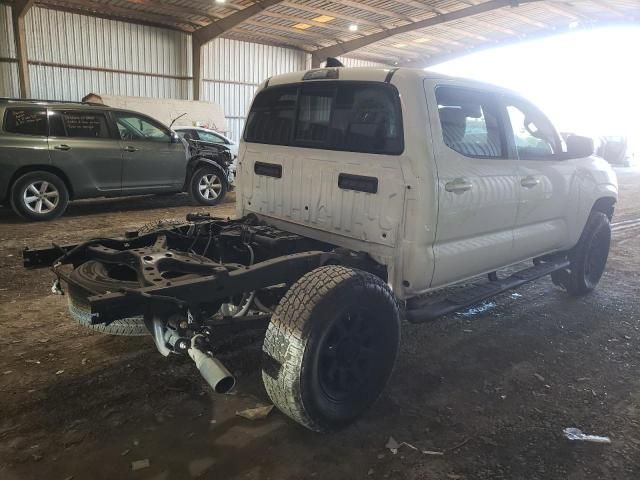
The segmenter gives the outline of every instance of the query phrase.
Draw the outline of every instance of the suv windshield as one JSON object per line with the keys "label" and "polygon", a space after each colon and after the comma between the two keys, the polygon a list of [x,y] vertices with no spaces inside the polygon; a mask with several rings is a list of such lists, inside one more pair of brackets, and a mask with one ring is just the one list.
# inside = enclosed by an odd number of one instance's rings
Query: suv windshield
{"label": "suv windshield", "polygon": [[323,82],[316,84],[290,85],[267,88],[259,93],[252,104],[244,134],[244,140],[248,142],[367,153],[398,155],[404,150],[401,110],[397,91],[392,85],[368,82]]}

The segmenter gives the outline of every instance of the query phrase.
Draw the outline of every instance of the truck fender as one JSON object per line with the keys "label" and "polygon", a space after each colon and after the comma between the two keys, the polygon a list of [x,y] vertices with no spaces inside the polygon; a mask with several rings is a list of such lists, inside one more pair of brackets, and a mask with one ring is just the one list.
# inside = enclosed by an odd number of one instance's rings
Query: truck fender
{"label": "truck fender", "polygon": [[611,222],[613,216],[615,205],[617,202],[617,191],[613,191],[605,186],[602,188],[598,188],[598,194],[599,198],[595,201],[591,211],[598,211],[605,214]]}

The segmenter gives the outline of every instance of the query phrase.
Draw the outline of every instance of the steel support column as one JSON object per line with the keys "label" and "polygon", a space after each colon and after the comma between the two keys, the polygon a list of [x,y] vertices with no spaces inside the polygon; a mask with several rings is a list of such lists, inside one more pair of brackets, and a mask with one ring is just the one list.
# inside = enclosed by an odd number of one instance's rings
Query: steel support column
{"label": "steel support column", "polygon": [[202,42],[194,35],[192,35],[192,72],[193,96],[193,100],[201,100],[202,78],[202,60],[203,56],[202,49]]}
{"label": "steel support column", "polygon": [[16,52],[16,57],[18,65],[19,88],[21,98],[28,98],[30,95],[30,85],[25,27],[25,18],[26,14],[33,5],[35,0],[17,0],[12,6],[12,16],[13,30]]}

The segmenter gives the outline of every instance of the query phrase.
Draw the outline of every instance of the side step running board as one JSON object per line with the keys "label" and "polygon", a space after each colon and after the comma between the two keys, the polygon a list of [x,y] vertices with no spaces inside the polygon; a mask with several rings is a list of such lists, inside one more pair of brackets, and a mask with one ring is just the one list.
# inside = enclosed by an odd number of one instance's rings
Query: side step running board
{"label": "side step running board", "polygon": [[503,279],[499,279],[486,283],[476,284],[434,302],[426,304],[418,301],[409,302],[405,313],[408,320],[412,323],[422,323],[433,320],[445,315],[470,306],[508,290],[515,288],[569,266],[569,260],[563,259],[550,262],[540,263],[529,268],[517,272]]}

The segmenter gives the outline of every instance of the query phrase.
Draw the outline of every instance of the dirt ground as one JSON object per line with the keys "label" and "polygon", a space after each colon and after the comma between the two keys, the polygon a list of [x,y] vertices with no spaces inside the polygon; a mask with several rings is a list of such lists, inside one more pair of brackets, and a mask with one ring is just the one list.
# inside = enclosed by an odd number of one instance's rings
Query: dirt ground
{"label": "dirt ground", "polygon": [[[48,270],[25,271],[21,267],[21,248],[56,241],[62,243],[119,233],[159,218],[181,218],[194,209],[182,195],[78,202],[71,206],[66,216],[51,223],[29,224],[16,219],[9,210],[0,208],[0,479],[30,479],[283,479],[639,479],[640,473],[640,306],[638,302],[640,261],[639,227],[616,232],[608,268],[598,289],[587,297],[573,300],[546,279],[503,295],[477,308],[423,326],[403,325],[403,344],[396,370],[383,396],[359,422],[341,432],[325,435],[308,432],[275,410],[266,419],[252,422],[234,415],[238,410],[270,403],[259,378],[259,343],[224,358],[239,380],[235,395],[214,396],[188,360],[161,358],[148,337],[122,338],[92,334],[67,318],[65,298],[50,294],[52,275]],[[640,218],[640,171],[620,170],[621,198],[614,221]],[[577,427],[588,433],[610,436],[611,446],[570,442],[561,436],[564,427]],[[401,446],[396,456],[384,446],[390,437],[417,447]],[[217,215],[233,215],[233,202],[214,209]],[[132,472],[132,461],[149,459],[149,467]],[[440,451],[443,455],[423,454],[421,450]]]}

